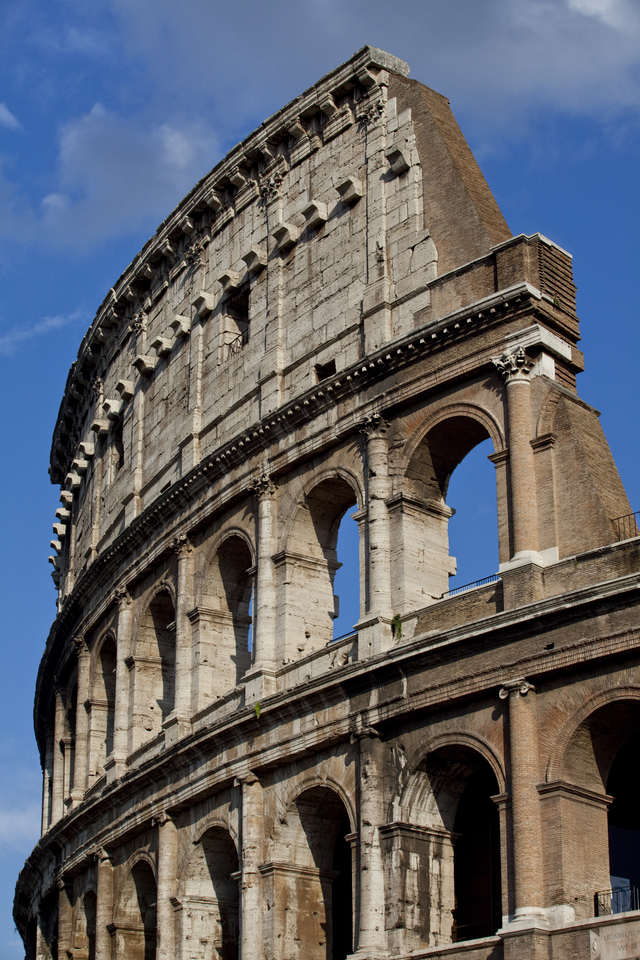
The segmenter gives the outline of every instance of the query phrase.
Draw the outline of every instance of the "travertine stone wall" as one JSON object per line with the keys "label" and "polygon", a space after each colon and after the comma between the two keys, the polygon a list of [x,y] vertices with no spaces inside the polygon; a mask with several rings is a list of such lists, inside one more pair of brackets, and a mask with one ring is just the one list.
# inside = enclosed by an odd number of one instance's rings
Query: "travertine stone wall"
{"label": "travertine stone wall", "polygon": [[[583,368],[570,255],[540,235],[512,237],[444,98],[408,77],[407,64],[367,46],[247,136],[171,213],[101,304],[70,372],[53,439],[50,477],[62,486],[51,557],[60,602],[38,675],[34,716],[44,775],[42,837],[18,881],[14,913],[30,960],[58,957],[206,960],[319,960],[412,955],[579,960],[616,920],[594,917],[594,897],[610,885],[608,822],[631,796],[619,764],[640,737],[639,550],[635,521],[594,410],[576,394],[576,375]],[[485,584],[450,597],[449,480],[465,456],[486,438],[494,448],[500,565]],[[360,616],[350,635],[333,642],[338,527],[349,510],[359,527]]]}

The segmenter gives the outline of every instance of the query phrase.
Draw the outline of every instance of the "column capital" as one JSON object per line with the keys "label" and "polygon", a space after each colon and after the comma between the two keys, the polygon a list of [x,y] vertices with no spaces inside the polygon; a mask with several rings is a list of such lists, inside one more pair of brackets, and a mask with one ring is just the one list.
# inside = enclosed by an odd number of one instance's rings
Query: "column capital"
{"label": "column capital", "polygon": [[187,534],[183,533],[178,535],[172,540],[170,545],[173,552],[175,552],[179,560],[187,556],[193,552],[193,547],[189,537]]}
{"label": "column capital", "polygon": [[251,770],[247,773],[239,776],[234,779],[234,786],[243,786],[245,785],[250,786],[254,784],[259,782],[259,778]]}
{"label": "column capital", "polygon": [[365,435],[367,439],[384,438],[390,429],[390,423],[386,421],[382,415],[378,413],[374,413],[371,417],[367,417],[360,423],[360,432]]}
{"label": "column capital", "polygon": [[271,497],[275,492],[275,485],[270,475],[266,474],[262,474],[261,476],[253,480],[251,484],[251,491],[258,501],[266,497]]}
{"label": "column capital", "polygon": [[167,823],[172,822],[172,818],[165,811],[161,811],[152,817],[151,822],[152,826],[158,826],[162,827]]}
{"label": "column capital", "polygon": [[73,651],[79,659],[89,655],[89,648],[83,635],[77,635],[72,638],[71,645]]}
{"label": "column capital", "polygon": [[132,598],[126,585],[123,585],[114,589],[113,596],[113,600],[117,603],[120,610],[127,607],[131,606],[132,602]]}
{"label": "column capital", "polygon": [[499,693],[500,700],[508,698],[511,693],[518,693],[524,697],[530,691],[535,692],[535,686],[523,678],[517,678],[509,681],[504,681],[500,688]]}
{"label": "column capital", "polygon": [[492,362],[507,383],[518,381],[529,381],[534,362],[528,357],[524,348],[522,345],[517,345],[503,353],[501,357],[491,357]]}
{"label": "column capital", "polygon": [[110,862],[110,856],[106,849],[99,845],[95,845],[91,851],[91,858],[99,864]]}

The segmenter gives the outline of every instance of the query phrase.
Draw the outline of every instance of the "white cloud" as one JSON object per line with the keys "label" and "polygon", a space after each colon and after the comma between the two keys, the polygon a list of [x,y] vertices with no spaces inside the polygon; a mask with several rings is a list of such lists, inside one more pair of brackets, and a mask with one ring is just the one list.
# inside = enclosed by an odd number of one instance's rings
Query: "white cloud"
{"label": "white cloud", "polygon": [[20,123],[7,107],[5,103],[0,102],[0,125],[12,130],[18,130],[22,129],[22,125]]}
{"label": "white cloud", "polygon": [[[6,333],[0,336],[0,355],[9,356],[13,355],[20,344],[38,338],[51,332],[79,322],[88,320],[88,313],[83,309],[79,308],[71,314],[48,317],[30,326],[23,327],[15,326]],[[0,839],[1,837],[1,821],[0,823]]]}
{"label": "white cloud", "polygon": [[88,114],[65,125],[61,131],[57,190],[47,195],[42,202],[43,219],[51,238],[63,243],[82,244],[156,225],[218,158],[215,138],[205,122],[187,121],[144,124],[138,118],[126,119],[96,103]]}

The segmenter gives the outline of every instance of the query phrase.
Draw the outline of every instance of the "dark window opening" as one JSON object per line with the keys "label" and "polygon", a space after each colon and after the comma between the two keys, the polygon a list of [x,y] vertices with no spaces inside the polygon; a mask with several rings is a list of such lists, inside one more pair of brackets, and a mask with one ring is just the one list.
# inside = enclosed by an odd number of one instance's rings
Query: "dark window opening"
{"label": "dark window opening", "polygon": [[612,888],[633,886],[640,887],[640,809],[637,804],[640,787],[640,768],[637,761],[640,748],[640,732],[633,735],[620,750],[612,764],[607,783],[607,793],[615,798],[608,811],[610,874]]}
{"label": "dark window opening", "polygon": [[454,825],[454,834],[458,835],[454,842],[454,866],[455,900],[453,938],[454,942],[492,936],[501,925],[501,912],[500,846],[498,810],[491,796],[497,792],[497,783],[491,770],[482,769],[471,776],[459,802]]}
{"label": "dark window opening", "polygon": [[336,374],[336,363],[333,359],[324,364],[319,363],[315,365],[315,371],[318,383],[333,376]]}
{"label": "dark window opening", "polygon": [[332,905],[332,960],[345,960],[353,951],[352,904],[352,870],[351,847],[346,837],[351,833],[349,819],[345,816],[340,828],[334,851],[333,864],[333,869],[336,875],[333,880],[331,897]]}
{"label": "dark window opening", "polygon": [[250,291],[249,285],[246,285],[228,297],[226,304],[225,312],[226,318],[226,339],[229,358],[239,352],[249,339],[249,325]]}
{"label": "dark window opening", "polygon": [[118,471],[123,467],[125,462],[124,445],[123,420],[121,417],[115,425],[113,429],[113,438],[112,442],[113,446],[113,460],[116,470]]}

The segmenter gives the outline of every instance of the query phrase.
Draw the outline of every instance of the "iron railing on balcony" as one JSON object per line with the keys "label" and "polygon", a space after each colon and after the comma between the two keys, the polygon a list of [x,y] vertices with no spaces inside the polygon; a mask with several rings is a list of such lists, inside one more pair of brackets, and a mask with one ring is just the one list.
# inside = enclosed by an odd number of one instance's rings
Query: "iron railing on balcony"
{"label": "iron railing on balcony", "polygon": [[607,916],[640,909],[640,888],[631,885],[622,887],[614,887],[604,891],[597,892],[594,896],[594,911],[596,917]]}
{"label": "iron railing on balcony", "polygon": [[624,516],[611,520],[616,530],[619,542],[629,539],[640,536],[640,530],[638,522],[638,517],[640,517],[640,511]]}
{"label": "iron railing on balcony", "polygon": [[497,574],[495,574],[476,581],[456,587],[443,593],[439,599],[443,599],[472,589],[483,585],[500,581],[501,577]]}
{"label": "iron railing on balcony", "polygon": [[227,359],[238,354],[248,342],[249,336],[249,331],[248,328],[240,334],[227,345]]}

